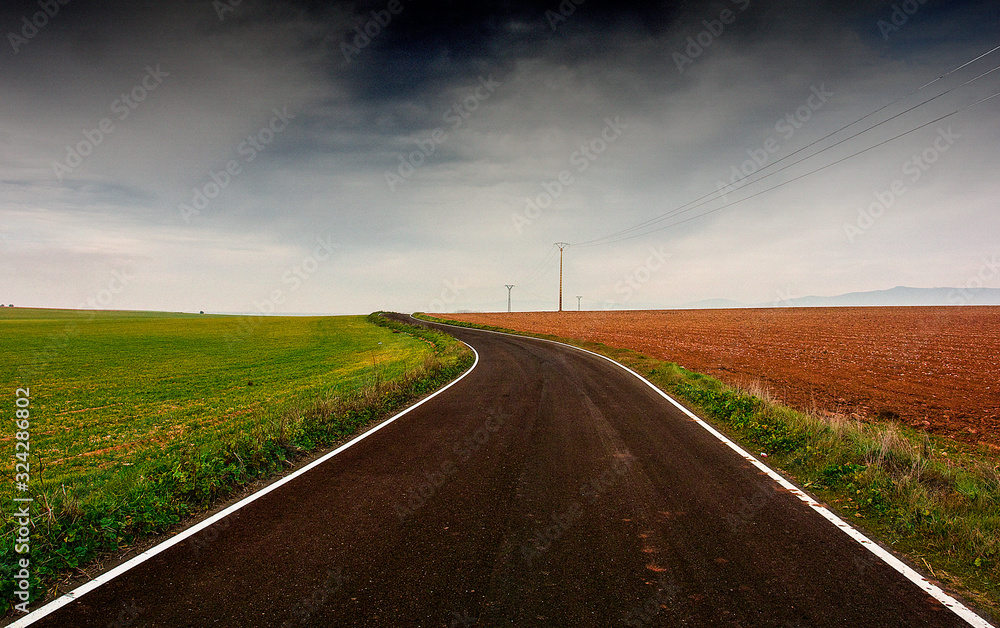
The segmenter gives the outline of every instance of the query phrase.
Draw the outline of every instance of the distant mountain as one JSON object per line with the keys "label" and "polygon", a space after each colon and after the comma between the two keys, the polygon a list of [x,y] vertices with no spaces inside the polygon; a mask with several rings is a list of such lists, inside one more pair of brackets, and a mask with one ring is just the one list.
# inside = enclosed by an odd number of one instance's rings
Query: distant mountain
{"label": "distant mountain", "polygon": [[678,309],[729,309],[755,307],[750,305],[726,299],[709,299],[681,305]]}
{"label": "distant mountain", "polygon": [[906,306],[975,305],[1000,305],[1000,289],[990,288],[914,288],[899,286],[891,289],[865,292],[857,292],[828,297],[810,296],[789,299],[754,305],[749,305],[725,299],[711,299],[683,305],[678,309],[713,309],[759,307],[819,307]]}
{"label": "distant mountain", "polygon": [[891,289],[866,292],[858,292],[829,297],[810,296],[763,304],[766,307],[792,306],[797,307],[869,306],[926,306],[949,305],[1000,305],[1000,289],[982,288],[959,289],[955,288],[912,288],[900,286]]}

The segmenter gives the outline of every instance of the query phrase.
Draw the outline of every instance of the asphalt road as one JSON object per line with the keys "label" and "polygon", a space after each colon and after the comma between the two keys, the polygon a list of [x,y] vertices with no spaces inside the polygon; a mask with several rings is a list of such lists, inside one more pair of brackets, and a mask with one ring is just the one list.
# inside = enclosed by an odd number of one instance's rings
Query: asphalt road
{"label": "asphalt road", "polygon": [[451,332],[478,350],[480,363],[464,380],[382,430],[188,540],[165,551],[37,622],[35,626],[634,626],[838,626],[968,626],[964,621],[883,563],[631,375],[598,357],[538,340],[456,329]]}

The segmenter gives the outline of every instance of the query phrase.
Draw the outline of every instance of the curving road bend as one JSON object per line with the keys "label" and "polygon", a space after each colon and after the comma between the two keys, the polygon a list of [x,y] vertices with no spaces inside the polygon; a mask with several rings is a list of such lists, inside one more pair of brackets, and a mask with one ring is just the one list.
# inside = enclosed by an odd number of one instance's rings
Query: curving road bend
{"label": "curving road bend", "polygon": [[808,627],[965,626],[969,624],[874,556],[628,372],[599,357],[549,342],[450,327],[448,331],[478,350],[479,364],[462,381],[379,431],[189,539],[170,548],[36,622],[35,626],[584,626],[741,626]]}

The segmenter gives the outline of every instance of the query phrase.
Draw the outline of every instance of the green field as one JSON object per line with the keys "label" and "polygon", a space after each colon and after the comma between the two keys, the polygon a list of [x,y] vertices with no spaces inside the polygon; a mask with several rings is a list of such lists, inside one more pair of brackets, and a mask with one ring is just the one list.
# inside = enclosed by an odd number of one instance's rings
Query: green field
{"label": "green field", "polygon": [[6,481],[0,483],[0,498],[5,534],[0,545],[0,596],[9,601],[7,566],[12,565],[14,536],[11,518],[15,471],[15,388],[30,388],[30,494],[35,500],[32,555],[40,585],[105,551],[124,548],[147,533],[161,531],[253,479],[281,470],[295,454],[332,443],[456,374],[469,360],[456,343],[439,334],[378,326],[361,317],[248,317],[132,312],[91,312],[2,308],[0,312],[0,343],[6,348],[0,376],[4,398],[0,404],[5,427],[0,433],[0,468]]}

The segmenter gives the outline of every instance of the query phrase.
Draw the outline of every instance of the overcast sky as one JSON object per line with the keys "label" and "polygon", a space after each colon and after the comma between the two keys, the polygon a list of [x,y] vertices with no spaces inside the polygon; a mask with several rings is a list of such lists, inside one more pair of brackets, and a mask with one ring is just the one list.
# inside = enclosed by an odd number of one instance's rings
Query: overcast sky
{"label": "overcast sky", "polygon": [[[668,307],[715,297],[751,303],[905,286],[918,287],[1000,286],[999,98],[968,107],[1000,90],[1000,71],[963,84],[1000,64],[1000,50],[911,93],[1000,44],[1000,10],[994,0],[889,2],[724,0],[696,3],[583,1],[452,3],[406,0],[345,3],[249,0],[131,1],[7,1],[1,10],[0,91],[0,301],[22,306],[228,312],[365,313],[378,309],[439,311],[503,309],[511,283],[515,309],[556,309],[559,242],[565,242],[565,307],[604,308]],[[941,93],[940,97],[799,164],[800,159]],[[679,209],[687,211],[616,238],[598,240]],[[721,199],[709,196],[738,175],[744,178]],[[875,114],[799,153],[794,152],[877,110]],[[798,180],[792,179],[870,147],[868,151]],[[880,146],[876,144],[930,122],[928,126]]]}

